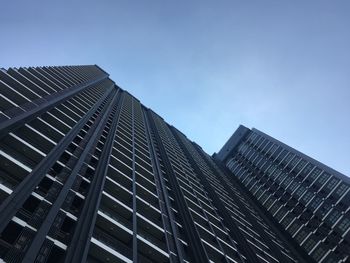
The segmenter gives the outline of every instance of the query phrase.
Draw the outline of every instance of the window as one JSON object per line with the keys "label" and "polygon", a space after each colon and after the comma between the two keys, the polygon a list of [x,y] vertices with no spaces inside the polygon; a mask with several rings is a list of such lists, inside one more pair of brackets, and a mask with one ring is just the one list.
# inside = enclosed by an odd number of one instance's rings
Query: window
{"label": "window", "polygon": [[288,151],[287,150],[283,150],[283,152],[278,156],[277,161],[279,162],[287,155]]}
{"label": "window", "polygon": [[322,199],[318,197],[315,197],[311,203],[310,202],[310,207],[312,211],[316,209],[320,204],[322,201]]}
{"label": "window", "polygon": [[299,162],[300,158],[301,157],[295,156],[291,162],[290,161],[289,167],[292,168]]}
{"label": "window", "polygon": [[330,214],[327,219],[331,224],[332,225],[338,220],[341,215],[341,213],[337,210],[334,209]]}
{"label": "window", "polygon": [[64,253],[66,253],[62,249],[54,245],[50,252],[49,256],[48,257],[48,262],[56,263],[57,262],[63,262]]}
{"label": "window", "polygon": [[[280,147],[272,154],[271,158],[272,157],[273,159],[277,159],[275,158],[281,153],[283,149]],[[279,158],[279,160],[277,160],[278,162],[282,159]]]}
{"label": "window", "polygon": [[338,198],[340,197],[348,190],[349,186],[345,185],[347,184],[341,183],[338,187],[333,194],[337,196]]}
{"label": "window", "polygon": [[343,218],[338,225],[338,227],[343,233],[347,231],[350,226],[350,220],[347,216],[346,218]]}
{"label": "window", "polygon": [[267,155],[271,155],[278,147],[278,146],[274,144],[267,152]]}
{"label": "window", "polygon": [[16,223],[12,221],[11,220],[1,234],[3,240],[10,244],[14,244],[17,239],[20,235],[23,229],[23,227]]}
{"label": "window", "polygon": [[318,178],[317,182],[322,185],[329,179],[330,175],[326,173],[324,173]]}
{"label": "window", "polygon": [[241,144],[238,149],[239,150],[237,151],[242,153],[248,148],[246,144]]}
{"label": "window", "polygon": [[284,166],[291,160],[294,155],[295,154],[289,153],[287,157],[282,161],[282,165]]}
{"label": "window", "polygon": [[288,190],[291,192],[293,192],[296,188],[298,186],[298,182],[294,181],[293,182],[289,187]]}
{"label": "window", "polygon": [[326,250],[321,246],[320,246],[312,253],[312,257],[318,262],[323,256],[326,252]]}
{"label": "window", "polygon": [[260,148],[262,149],[262,152],[264,152],[268,150],[273,144],[272,142],[268,142],[267,146],[265,147]]}
{"label": "window", "polygon": [[274,170],[276,171],[271,175],[271,177],[274,181],[276,177],[277,178],[281,172],[281,171],[277,169],[278,170]]}
{"label": "window", "polygon": [[312,236],[310,236],[303,245],[303,246],[307,252],[311,251],[312,249],[316,244],[316,242]]}
{"label": "window", "polygon": [[297,173],[299,173],[306,164],[307,162],[305,160],[301,160],[295,168],[294,171]]}
{"label": "window", "polygon": [[288,178],[283,182],[282,186],[285,187],[292,181],[292,178],[288,177],[290,178]]}
{"label": "window", "polygon": [[293,217],[288,214],[283,220],[281,223],[284,228],[288,228],[287,227],[291,222],[293,219]]}
{"label": "window", "polygon": [[259,139],[261,137],[256,134],[252,133],[251,136],[250,140],[254,142],[252,143],[255,144]]}
{"label": "window", "polygon": [[247,141],[252,141],[258,136],[254,133],[249,133],[251,134],[247,137]]}
{"label": "window", "polygon": [[288,211],[285,207],[282,206],[278,212],[277,213],[275,217],[279,222],[282,218]]}
{"label": "window", "polygon": [[311,192],[306,192],[302,199],[302,200],[305,204],[308,203],[313,196],[313,193]]}
{"label": "window", "polygon": [[261,138],[261,139],[257,145],[260,145],[258,146],[260,150],[264,149],[264,147],[268,144],[268,140],[263,138]]}
{"label": "window", "polygon": [[301,225],[298,221],[297,219],[289,228],[288,231],[292,236],[301,226]]}
{"label": "window", "polygon": [[282,173],[280,177],[278,177],[276,181],[279,183],[281,182],[286,178],[287,174],[283,173]]}
{"label": "window", "polygon": [[331,191],[337,184],[340,180],[336,178],[333,177],[333,178],[329,180],[325,187],[326,190]]}
{"label": "window", "polygon": [[303,229],[295,236],[296,241],[300,244],[305,238],[307,236],[308,232]]}
{"label": "window", "polygon": [[[310,174],[308,177],[308,178],[311,182],[309,183],[311,183],[318,177],[322,170],[318,168],[315,168]],[[307,169],[310,164],[305,168]]]}
{"label": "window", "polygon": [[234,159],[230,159],[227,163],[226,167],[227,166],[230,170],[234,167],[235,163],[235,160]]}
{"label": "window", "polygon": [[322,219],[325,215],[326,215],[331,208],[331,205],[330,204],[325,202],[320,208],[318,211],[320,214]]}
{"label": "window", "polygon": [[305,192],[306,188],[304,186],[300,186],[299,188],[295,193],[295,194],[297,197],[298,198]]}
{"label": "window", "polygon": [[275,167],[277,166],[273,165],[267,170],[266,174],[267,172],[267,175],[269,175],[273,173],[273,171],[277,168]]}
{"label": "window", "polygon": [[277,201],[271,208],[270,211],[271,214],[273,214],[281,207],[281,203]]}

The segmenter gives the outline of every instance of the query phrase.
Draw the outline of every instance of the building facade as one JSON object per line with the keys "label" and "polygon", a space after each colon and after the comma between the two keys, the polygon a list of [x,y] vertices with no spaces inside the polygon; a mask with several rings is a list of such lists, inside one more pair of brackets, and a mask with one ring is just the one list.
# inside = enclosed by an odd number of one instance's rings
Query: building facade
{"label": "building facade", "polygon": [[[251,167],[240,159],[256,138],[252,135],[260,132],[241,128],[238,137],[234,136],[214,158],[205,153],[201,148],[126,91],[117,86],[102,69],[95,65],[54,67],[14,68],[0,70],[0,262],[146,262],[266,262],[317,262],[315,255],[317,247],[324,247],[325,253],[321,256],[325,263],[346,259],[349,224],[345,220],[348,216],[348,183],[331,171],[325,181],[317,181],[312,200],[318,197],[322,199],[316,209],[326,206],[327,210],[323,217],[310,216],[307,220],[318,229],[333,219],[332,233],[313,232],[303,220],[308,213],[296,203],[293,209],[288,209],[291,202],[281,195],[270,201],[272,194],[266,199],[268,206],[255,193],[242,177],[237,165],[248,171]],[[260,187],[264,182],[260,173],[254,177],[255,185],[265,193],[271,190]],[[316,243],[311,252],[302,244],[313,236]],[[281,158],[282,152],[278,145],[272,154],[277,158]],[[311,188],[325,171],[321,170],[310,184]],[[310,162],[309,158],[299,170],[305,173]],[[270,208],[278,201],[280,205],[274,214]],[[328,185],[334,177],[338,179],[328,191]],[[296,237],[305,232],[303,243]],[[288,214],[280,215],[283,207],[287,209]],[[268,166],[269,174],[276,174]],[[289,200],[299,188],[299,183]],[[333,211],[338,211],[339,215],[333,216]],[[293,165],[289,173],[296,171]],[[281,216],[281,224],[275,222]],[[309,167],[312,174],[315,167]],[[332,251],[330,244],[336,244]],[[299,167],[300,160],[294,164]]]}
{"label": "building facade", "polygon": [[251,130],[241,125],[215,157],[215,158],[224,164],[232,173],[265,209],[272,221],[282,229],[290,239],[293,239],[315,262],[344,262],[350,260],[350,182],[349,178],[269,136],[256,129]]}

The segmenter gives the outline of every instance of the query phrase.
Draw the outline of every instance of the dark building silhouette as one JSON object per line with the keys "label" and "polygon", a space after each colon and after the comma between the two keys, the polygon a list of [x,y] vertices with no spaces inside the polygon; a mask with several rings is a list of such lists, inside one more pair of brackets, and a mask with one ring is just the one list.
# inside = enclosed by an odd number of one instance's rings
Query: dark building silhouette
{"label": "dark building silhouette", "polygon": [[344,262],[349,260],[350,250],[349,244],[350,240],[350,179],[336,171],[271,137],[256,129],[251,130],[241,125],[215,157],[222,162],[266,210],[272,221],[286,232],[286,235],[293,239],[311,258],[318,262]]}
{"label": "dark building silhouette", "polygon": [[130,94],[117,86],[102,69],[95,65],[8,69],[0,71],[0,262],[232,262],[338,262],[345,261],[349,254],[349,179],[258,131],[240,127],[219,153],[212,158],[197,145]]}

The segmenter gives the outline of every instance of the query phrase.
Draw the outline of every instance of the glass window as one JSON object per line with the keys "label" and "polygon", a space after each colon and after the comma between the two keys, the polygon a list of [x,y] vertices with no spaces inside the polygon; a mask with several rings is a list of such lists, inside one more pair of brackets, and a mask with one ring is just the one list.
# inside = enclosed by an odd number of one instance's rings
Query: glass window
{"label": "glass window", "polygon": [[278,147],[275,143],[269,150],[268,148],[267,155],[270,155],[275,152],[275,151]]}
{"label": "glass window", "polygon": [[302,170],[300,174],[302,177],[306,177],[315,166],[313,164],[309,163],[310,164],[307,164],[303,170]]}
{"label": "glass window", "polygon": [[304,229],[302,229],[295,237],[296,241],[300,244],[305,238],[308,234],[308,232]]}
{"label": "glass window", "polygon": [[278,177],[281,172],[281,171],[277,169],[276,171],[275,169],[275,171],[271,176],[272,179],[274,180]]}
{"label": "glass window", "polygon": [[310,236],[303,245],[303,246],[307,252],[311,251],[314,246],[316,245],[316,243],[315,239],[311,236]]}
{"label": "glass window", "polygon": [[306,164],[307,162],[305,160],[301,160],[294,169],[295,172],[298,173],[299,173]]}
{"label": "glass window", "polygon": [[292,178],[288,177],[282,184],[283,187],[286,187],[292,180]]}
{"label": "glass window", "polygon": [[286,178],[287,174],[283,173],[280,174],[282,175],[278,177],[276,181],[279,183],[281,182]]}
{"label": "glass window", "polygon": [[308,178],[311,182],[311,183],[318,177],[322,170],[318,168],[315,168],[310,174],[308,177]]}
{"label": "glass window", "polygon": [[295,194],[297,197],[298,198],[305,192],[306,188],[304,186],[300,186],[296,192],[295,193]]}
{"label": "glass window", "polygon": [[309,192],[306,192],[302,199],[302,200],[305,204],[308,203],[313,196],[313,193],[308,191]]}
{"label": "glass window", "polygon": [[281,208],[277,213],[275,217],[277,220],[278,221],[280,221],[283,217],[288,211],[285,207],[281,207]]}
{"label": "glass window", "polygon": [[247,139],[247,141],[253,141],[257,136],[257,134],[253,133],[251,133]]}
{"label": "glass window", "polygon": [[288,232],[292,235],[301,227],[301,224],[296,220],[297,221],[293,222],[293,224],[288,228]]}
{"label": "glass window", "polygon": [[347,217],[346,217],[342,219],[338,225],[338,227],[342,232],[343,233],[347,231],[350,226],[350,219]]}
{"label": "glass window", "polygon": [[326,173],[324,173],[318,178],[317,182],[322,185],[329,179],[330,175]]}
{"label": "glass window", "polygon": [[234,159],[230,159],[227,163],[226,167],[227,166],[230,170],[235,166],[235,160]]}
{"label": "glass window", "polygon": [[253,154],[249,157],[247,158],[251,161],[253,161],[259,154],[253,150]]}
{"label": "glass window", "polygon": [[270,211],[271,214],[273,214],[279,209],[281,205],[280,202],[277,201],[271,208]]}
{"label": "glass window", "polygon": [[320,246],[314,250],[312,254],[312,257],[318,262],[323,256],[326,252],[326,250],[321,246]]}
{"label": "glass window", "polygon": [[289,187],[288,190],[291,192],[293,192],[296,188],[298,186],[298,182],[294,181],[293,182]]}
{"label": "glass window", "polygon": [[299,162],[300,158],[301,157],[295,156],[291,162],[290,161],[289,167],[292,168],[293,167]]}
{"label": "glass window", "polygon": [[323,200],[319,197],[315,197],[309,205],[312,211],[316,209],[318,207],[322,201]]}
{"label": "glass window", "polygon": [[255,195],[257,197],[258,197],[262,194],[263,190],[261,189],[259,189]]}
{"label": "glass window", "polygon": [[238,153],[239,152],[243,153],[248,147],[246,144],[241,144],[238,149]]}
{"label": "glass window", "polygon": [[260,136],[256,134],[253,133],[252,136],[253,145],[254,143],[255,145],[260,138]]}
{"label": "glass window", "polygon": [[272,158],[274,159],[281,153],[283,149],[279,146],[279,148],[272,154]]}
{"label": "glass window", "polygon": [[338,210],[334,209],[333,210],[330,214],[327,219],[331,224],[332,225],[338,220],[341,215],[341,214]]}
{"label": "glass window", "polygon": [[331,208],[331,205],[330,204],[325,202],[320,208],[318,211],[320,214],[322,219],[325,215],[326,215]]}
{"label": "glass window", "polygon": [[348,190],[349,186],[344,183],[341,183],[338,187],[333,194],[334,195],[338,197],[338,198],[340,197]]}
{"label": "glass window", "polygon": [[258,165],[261,160],[262,162],[263,158],[264,157],[259,156],[259,157],[255,159],[253,163],[256,165]]}
{"label": "glass window", "polygon": [[258,146],[260,150],[264,149],[264,147],[268,144],[268,140],[266,139],[263,140],[258,143],[261,145]]}
{"label": "glass window", "polygon": [[267,152],[273,144],[272,142],[268,142],[267,146],[264,148],[261,149],[266,152]]}
{"label": "glass window", "polygon": [[265,202],[264,206],[267,208],[269,208],[276,199],[274,198],[272,197],[274,196],[270,196],[270,198]]}
{"label": "glass window", "polygon": [[333,177],[333,178],[329,180],[325,187],[325,189],[330,191],[337,185],[340,180],[336,178]]}
{"label": "glass window", "polygon": [[276,165],[272,165],[272,167],[271,165],[269,169],[267,169],[267,173],[266,171],[267,175],[268,175],[272,174],[276,168],[277,166]]}
{"label": "glass window", "polygon": [[258,138],[254,141],[256,147],[258,147],[258,149],[261,149],[260,144],[261,146],[262,141],[263,142],[268,140],[265,140],[265,138],[258,136],[260,137],[256,137]]}
{"label": "glass window", "polygon": [[277,161],[279,162],[287,155],[288,151],[287,150],[283,150],[283,152],[278,156]]}
{"label": "glass window", "polygon": [[284,228],[288,228],[286,227],[290,224],[294,217],[291,216],[291,214],[288,214],[282,221],[281,223]]}
{"label": "glass window", "polygon": [[282,165],[284,166],[293,158],[294,154],[290,153],[288,153],[287,157],[282,161]]}

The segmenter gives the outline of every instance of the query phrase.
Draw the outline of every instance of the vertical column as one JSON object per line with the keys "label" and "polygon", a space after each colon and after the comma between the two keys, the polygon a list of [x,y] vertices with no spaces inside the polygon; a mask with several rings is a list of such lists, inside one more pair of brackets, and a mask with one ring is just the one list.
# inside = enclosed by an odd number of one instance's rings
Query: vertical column
{"label": "vertical column", "polygon": [[134,100],[135,99],[131,98],[131,112],[132,132],[132,187],[133,197],[132,195],[133,201],[132,200],[133,210],[132,218],[133,232],[133,262],[138,262],[137,233],[137,202],[136,181],[136,176],[135,169],[136,171],[135,162],[135,123],[134,104]]}
{"label": "vertical column", "polygon": [[45,220],[38,230],[33,240],[29,246],[24,256],[23,262],[25,263],[34,262],[50,230],[50,228],[54,227],[55,222],[57,216],[60,209],[65,201],[69,196],[68,194],[72,187],[77,177],[79,172],[84,168],[84,162],[88,163],[95,146],[97,144],[97,140],[102,132],[103,128],[107,121],[109,115],[112,109],[109,105],[111,102],[116,100],[116,91],[114,88],[113,92],[113,96],[111,96],[102,104],[103,106],[100,113],[96,119],[92,127],[88,131],[83,140],[86,144],[68,178],[64,184],[57,198],[52,205],[50,210],[47,215]]}
{"label": "vertical column", "polygon": [[110,106],[112,109],[109,119],[111,123],[110,128],[108,128],[108,135],[102,152],[99,157],[99,161],[95,171],[94,177],[90,184],[90,188],[84,203],[84,207],[77,223],[77,227],[76,228],[65,258],[65,262],[86,262],[86,259],[89,247],[90,240],[96,219],[100,200],[104,186],[107,169],[109,162],[117,126],[118,125],[121,107],[125,95],[119,90],[118,95],[116,95]]}
{"label": "vertical column", "polygon": [[[179,239],[178,233],[177,229],[175,225],[175,219],[172,210],[167,188],[166,187],[160,166],[160,164],[155,147],[155,142],[153,141],[151,129],[147,115],[147,109],[143,108],[143,116],[147,133],[147,138],[149,146],[151,158],[153,164],[155,176],[155,181],[157,186],[157,190],[159,198],[160,207],[162,212],[162,220],[165,230],[165,234],[166,240],[171,262],[183,262],[183,247]],[[176,252],[177,258],[170,252],[172,251]]]}
{"label": "vertical column", "polygon": [[174,192],[175,201],[178,205],[180,215],[183,221],[183,226],[187,237],[189,241],[189,246],[193,254],[193,260],[198,263],[209,262],[206,250],[204,248],[198,232],[189,211],[185,200],[172,168],[165,149],[154,120],[151,111],[148,111],[148,117],[151,128],[155,136],[156,140],[160,153],[162,157],[166,172],[169,176],[169,182]]}
{"label": "vertical column", "polygon": [[261,261],[257,257],[253,250],[251,250],[250,246],[247,241],[238,228],[227,211],[224,205],[219,198],[210,184],[206,177],[201,171],[201,170],[191,154],[184,144],[174,128],[170,127],[181,148],[182,149],[202,184],[208,193],[210,198],[212,199],[214,204],[218,209],[220,216],[222,217],[225,224],[229,229],[231,234],[232,232],[240,242],[236,245],[239,247],[239,251],[242,251],[247,259],[247,262],[253,263]]}

